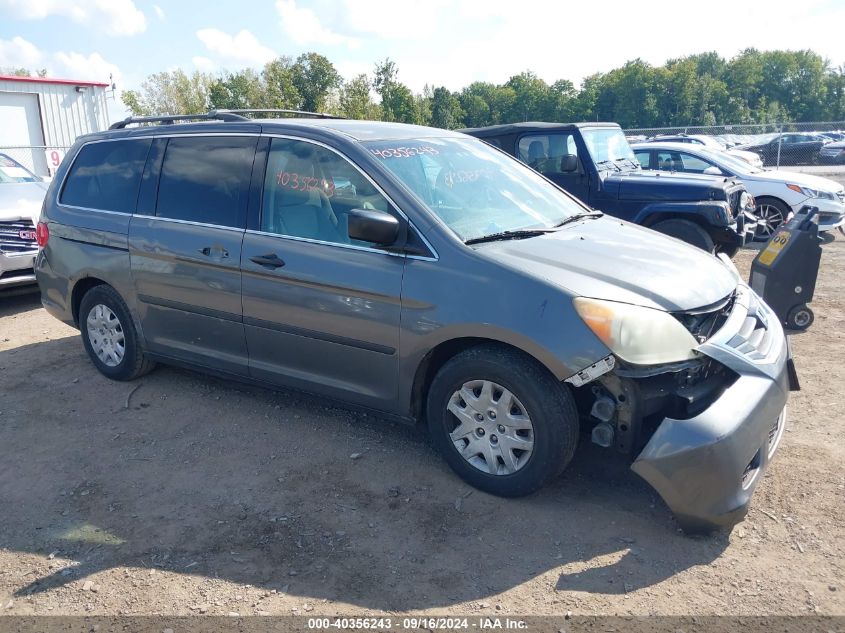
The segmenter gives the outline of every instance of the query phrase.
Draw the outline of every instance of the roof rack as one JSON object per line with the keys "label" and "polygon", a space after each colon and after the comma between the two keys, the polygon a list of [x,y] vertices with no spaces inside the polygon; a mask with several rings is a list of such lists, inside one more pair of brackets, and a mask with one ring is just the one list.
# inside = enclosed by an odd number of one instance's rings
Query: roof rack
{"label": "roof rack", "polygon": [[216,120],[228,122],[239,121],[248,121],[249,119],[233,112],[212,110],[204,114],[166,115],[154,116],[130,117],[112,124],[108,129],[125,129],[129,124],[139,123],[137,124],[150,123],[172,124],[179,121],[206,120]]}
{"label": "roof rack", "polygon": [[260,113],[268,113],[289,114],[314,118],[337,119],[343,119],[344,117],[333,115],[327,113],[285,109],[263,108],[258,108],[254,109],[228,109],[212,110],[208,113],[231,114]]}

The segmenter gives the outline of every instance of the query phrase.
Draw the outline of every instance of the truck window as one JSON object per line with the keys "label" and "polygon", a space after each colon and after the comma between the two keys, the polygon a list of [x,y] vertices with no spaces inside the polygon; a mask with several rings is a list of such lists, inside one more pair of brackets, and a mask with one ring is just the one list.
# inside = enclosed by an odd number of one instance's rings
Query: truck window
{"label": "truck window", "polygon": [[518,158],[537,171],[544,174],[561,174],[561,159],[567,155],[577,155],[577,147],[573,135],[569,133],[554,133],[552,134],[528,135],[521,138],[518,147]]}
{"label": "truck window", "polygon": [[134,213],[136,206],[139,187],[151,139],[126,140],[93,142],[82,147],[68,173],[60,198],[60,203],[65,205],[124,213]]}
{"label": "truck window", "polygon": [[156,211],[156,216],[168,218],[224,226],[237,227],[244,226],[251,172],[257,139],[252,137],[209,136],[198,137],[173,138],[168,142],[161,170]]}

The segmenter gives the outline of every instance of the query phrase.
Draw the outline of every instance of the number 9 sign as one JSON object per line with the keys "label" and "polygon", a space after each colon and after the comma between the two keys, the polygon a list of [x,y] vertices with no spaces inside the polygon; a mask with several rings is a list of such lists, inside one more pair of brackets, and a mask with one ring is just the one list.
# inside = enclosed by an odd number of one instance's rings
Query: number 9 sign
{"label": "number 9 sign", "polygon": [[48,167],[51,173],[54,173],[61,163],[65,154],[64,150],[58,149],[45,149],[45,155]]}

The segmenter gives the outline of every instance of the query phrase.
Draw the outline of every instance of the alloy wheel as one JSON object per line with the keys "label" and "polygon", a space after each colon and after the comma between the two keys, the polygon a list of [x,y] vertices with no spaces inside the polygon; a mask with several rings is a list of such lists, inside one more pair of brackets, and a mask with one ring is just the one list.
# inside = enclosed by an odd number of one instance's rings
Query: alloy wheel
{"label": "alloy wheel", "polygon": [[755,215],[762,222],[755,228],[755,239],[761,241],[766,241],[771,237],[784,220],[783,214],[776,206],[766,203],[758,204]]}

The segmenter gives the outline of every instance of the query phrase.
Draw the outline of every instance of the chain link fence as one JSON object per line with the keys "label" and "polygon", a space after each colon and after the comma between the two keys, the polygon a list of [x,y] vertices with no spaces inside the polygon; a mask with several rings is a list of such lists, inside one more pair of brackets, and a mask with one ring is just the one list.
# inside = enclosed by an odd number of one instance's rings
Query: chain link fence
{"label": "chain link fence", "polygon": [[770,167],[801,165],[845,165],[845,121],[826,122],[749,124],[715,126],[690,126],[626,129],[625,134],[631,142],[661,140],[703,144],[711,144],[715,141],[724,148],[750,151],[760,156],[765,166]]}
{"label": "chain link fence", "polygon": [[70,146],[53,146],[43,145],[41,146],[0,146],[0,161],[4,157],[8,157],[21,166],[41,177],[51,177],[59,166]]}

